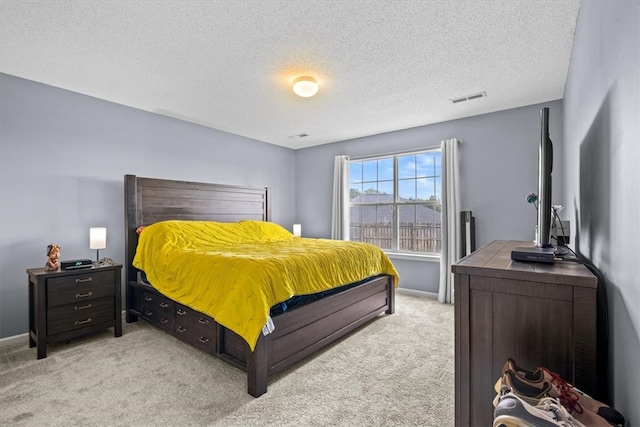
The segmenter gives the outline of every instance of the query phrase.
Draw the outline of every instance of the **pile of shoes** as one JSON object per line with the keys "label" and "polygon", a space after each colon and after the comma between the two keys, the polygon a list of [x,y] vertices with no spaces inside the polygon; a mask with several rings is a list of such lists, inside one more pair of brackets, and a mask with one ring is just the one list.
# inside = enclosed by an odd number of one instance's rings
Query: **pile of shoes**
{"label": "pile of shoes", "polygon": [[592,398],[564,380],[557,374],[545,368],[538,368],[533,371],[524,369],[518,366],[512,359],[508,359],[502,370],[502,374],[495,384],[494,389],[498,393],[493,402],[495,409],[493,427],[503,427],[530,426],[541,427],[552,426],[597,427],[624,426],[625,420],[622,414],[613,408]]}

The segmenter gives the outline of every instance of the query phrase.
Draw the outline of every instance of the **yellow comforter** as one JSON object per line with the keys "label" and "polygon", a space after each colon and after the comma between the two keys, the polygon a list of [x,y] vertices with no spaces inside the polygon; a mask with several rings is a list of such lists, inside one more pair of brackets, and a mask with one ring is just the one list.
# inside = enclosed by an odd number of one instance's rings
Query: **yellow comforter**
{"label": "yellow comforter", "polygon": [[391,274],[397,287],[398,274],[388,257],[376,246],[365,243],[296,237],[278,224],[260,221],[243,221],[232,223],[197,221],[164,221],[148,226],[141,231],[133,265],[145,272],[149,280],[158,291],[176,301],[212,317],[219,323],[243,337],[253,350],[269,315],[270,307],[295,295],[311,294],[381,274]]}

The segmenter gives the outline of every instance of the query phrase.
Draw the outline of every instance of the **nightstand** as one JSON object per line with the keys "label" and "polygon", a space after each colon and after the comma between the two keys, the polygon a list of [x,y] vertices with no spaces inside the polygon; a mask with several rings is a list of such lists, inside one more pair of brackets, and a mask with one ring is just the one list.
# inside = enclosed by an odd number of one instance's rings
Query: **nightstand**
{"label": "nightstand", "polygon": [[121,265],[116,265],[74,270],[47,271],[43,268],[27,269],[29,290],[29,348],[37,346],[37,359],[46,358],[46,347],[48,343],[63,341],[113,327],[115,337],[122,336],[121,293]]}

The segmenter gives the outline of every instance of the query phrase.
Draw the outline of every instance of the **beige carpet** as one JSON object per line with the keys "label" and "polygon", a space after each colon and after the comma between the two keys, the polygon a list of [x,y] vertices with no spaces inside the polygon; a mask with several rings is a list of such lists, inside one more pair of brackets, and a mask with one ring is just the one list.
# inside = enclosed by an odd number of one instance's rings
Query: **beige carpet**
{"label": "beige carpet", "polygon": [[389,316],[384,315],[269,381],[267,394],[255,400],[246,393],[246,374],[214,357],[199,351],[144,323],[124,324],[124,336],[115,339],[110,331],[65,343],[49,345],[47,358],[37,361],[35,349],[29,349],[26,343],[0,347],[0,425],[37,426],[88,426],[97,425],[120,426],[266,426],[453,426],[454,398],[454,356],[453,307],[421,296],[398,294],[396,314]]}

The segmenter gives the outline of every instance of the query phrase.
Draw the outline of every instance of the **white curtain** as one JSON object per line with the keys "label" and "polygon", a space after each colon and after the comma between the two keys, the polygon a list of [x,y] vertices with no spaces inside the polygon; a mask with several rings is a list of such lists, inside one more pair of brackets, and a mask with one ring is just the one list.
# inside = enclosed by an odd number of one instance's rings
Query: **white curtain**
{"label": "white curtain", "polygon": [[441,241],[440,280],[438,300],[444,303],[453,303],[453,275],[451,271],[452,264],[458,260],[460,236],[459,201],[459,177],[458,154],[458,140],[454,138],[442,141],[441,146],[442,178]]}
{"label": "white curtain", "polygon": [[349,225],[350,221],[349,208],[349,156],[345,155],[335,156],[334,163],[333,201],[332,212],[331,238],[337,240],[349,240]]}

